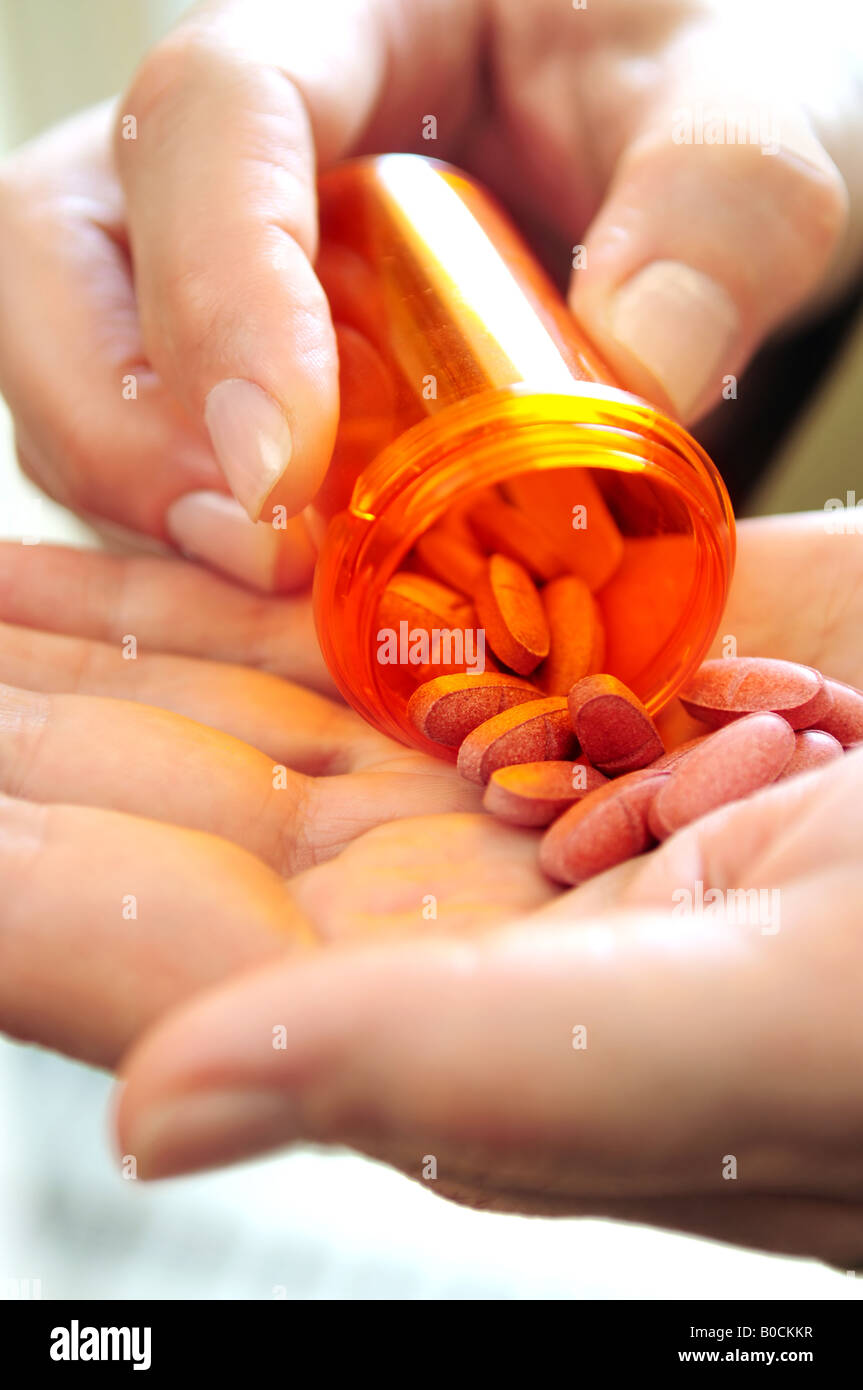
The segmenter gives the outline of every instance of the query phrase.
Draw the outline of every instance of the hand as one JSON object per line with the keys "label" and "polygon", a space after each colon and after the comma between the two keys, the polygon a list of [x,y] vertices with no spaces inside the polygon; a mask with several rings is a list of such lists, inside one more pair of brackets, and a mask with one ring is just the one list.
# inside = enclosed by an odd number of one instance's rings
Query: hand
{"label": "hand", "polygon": [[[250,523],[228,488],[255,519],[272,503],[296,512],[313,496],[327,464],[337,419],[336,353],[328,309],[312,267],[316,246],[314,173],[350,154],[401,147],[450,159],[475,172],[509,202],[553,263],[570,265],[573,244],[586,243],[587,266],[572,273],[569,301],[624,384],[693,419],[718,399],[724,374],[738,372],[767,333],[847,281],[859,265],[863,228],[858,212],[863,105],[842,24],[824,0],[818,26],[797,23],[789,0],[734,6],[715,0],[608,0],[579,11],[560,0],[337,0],[307,8],[268,0],[215,0],[192,10],[146,60],[116,110],[96,108],[21,150],[6,166],[0,190],[0,240],[7,272],[0,280],[0,385],[14,413],[22,466],[43,488],[70,506],[172,544],[264,590],[299,587],[310,572],[311,550],[300,521],[287,531]],[[753,123],[754,143],[712,143],[717,114]],[[421,138],[427,113],[438,119],[439,140]],[[136,377],[137,400],[124,399],[123,382]],[[852,217],[843,238],[849,193]]]}
{"label": "hand", "polygon": [[[587,1214],[629,1219],[856,1267],[863,1252],[863,1040],[860,1023],[863,751],[819,772],[775,786],[684,829],[655,851],[525,914],[512,893],[509,919],[500,924],[499,866],[478,838],[470,847],[475,865],[453,864],[452,877],[469,898],[484,893],[487,915],[499,925],[470,941],[455,911],[456,936],[443,937],[458,896],[451,885],[433,930],[417,921],[416,900],[440,885],[433,840],[446,833],[451,817],[390,827],[394,843],[411,846],[385,884],[387,923],[414,929],[415,939],[387,940],[267,965],[196,999],[159,1025],[126,1059],[119,1121],[121,1150],[136,1155],[142,1177],[188,1171],[298,1139],[351,1145],[420,1178],[434,1160],[432,1190],[481,1207],[549,1214]],[[825,535],[822,516],[743,523],[737,580],[722,631],[736,636],[740,651],[812,661],[839,678],[863,684],[863,541]],[[302,902],[305,920],[319,933],[337,919],[345,937],[366,926],[365,836],[339,859],[312,871]],[[723,892],[726,919],[672,910],[698,883]],[[734,921],[735,889],[765,892],[759,917]],[[586,1048],[574,1047],[574,1029],[586,1028]],[[538,836],[521,832],[534,851]]]}
{"label": "hand", "polygon": [[[0,722],[0,1028],[107,1067],[168,1007],[239,970],[273,959],[290,959],[339,939],[429,928],[424,894],[435,894],[447,930],[472,930],[552,900],[556,890],[540,873],[532,839],[479,813],[479,790],[458,777],[454,766],[411,751],[377,734],[343,704],[305,687],[326,685],[305,599],[257,599],[183,561],[133,558],[0,543]],[[424,885],[405,894],[419,863]],[[323,872],[330,860],[344,866],[339,873]],[[303,685],[274,675],[290,671]]]}

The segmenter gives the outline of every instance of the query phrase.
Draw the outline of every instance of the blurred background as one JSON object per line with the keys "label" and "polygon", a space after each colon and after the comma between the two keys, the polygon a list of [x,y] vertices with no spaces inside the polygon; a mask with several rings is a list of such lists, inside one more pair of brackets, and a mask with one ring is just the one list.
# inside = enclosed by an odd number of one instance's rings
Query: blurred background
{"label": "blurred background", "polygon": [[[0,1299],[28,1287],[45,1298],[542,1299],[599,1298],[860,1299],[863,1283],[810,1262],[751,1254],[711,1243],[612,1222],[526,1219],[460,1210],[374,1163],[346,1154],[305,1150],[207,1177],[177,1180],[151,1188],[121,1178],[108,1141],[111,1081],[97,1072],[31,1048],[0,1041]],[[859,456],[863,334],[854,302],[814,329],[761,355],[736,410],[735,434],[712,446],[741,510],[766,511],[821,507],[828,496],[842,497],[860,471]],[[186,7],[175,0],[0,0],[0,154],[67,114],[124,87],[143,52]],[[0,400],[0,538],[32,537],[94,546],[99,541],[87,527],[38,494],[16,471],[9,418]]]}

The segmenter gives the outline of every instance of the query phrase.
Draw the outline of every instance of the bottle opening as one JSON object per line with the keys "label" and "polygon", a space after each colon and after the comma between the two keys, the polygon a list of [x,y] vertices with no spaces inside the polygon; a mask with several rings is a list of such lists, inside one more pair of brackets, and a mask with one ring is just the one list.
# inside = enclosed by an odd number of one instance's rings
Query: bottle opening
{"label": "bottle opening", "polygon": [[586,383],[565,394],[543,394],[522,386],[471,398],[401,436],[358,478],[349,505],[334,517],[327,532],[316,579],[316,618],[326,661],[346,698],[376,727],[396,738],[448,758],[455,753],[425,740],[408,719],[407,702],[422,682],[452,673],[512,672],[539,685],[539,695],[566,693],[551,687],[559,676],[544,660],[525,672],[476,611],[477,585],[491,555],[505,555],[527,570],[540,596],[564,576],[575,576],[590,590],[599,619],[589,670],[612,673],[632,688],[652,713],[663,707],[703,659],[723,612],[733,560],[733,519],[724,486],[706,455],[682,428],[634,396]]}

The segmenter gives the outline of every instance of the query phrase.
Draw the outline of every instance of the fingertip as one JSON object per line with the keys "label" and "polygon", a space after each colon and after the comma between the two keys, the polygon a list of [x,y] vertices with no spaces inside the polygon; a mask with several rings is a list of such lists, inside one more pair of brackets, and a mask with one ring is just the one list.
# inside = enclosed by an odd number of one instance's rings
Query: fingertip
{"label": "fingertip", "polygon": [[203,562],[245,585],[264,593],[289,592],[305,587],[310,581],[315,561],[315,552],[302,518],[286,518],[283,525],[279,516],[253,523],[237,500],[222,493],[205,491],[184,494],[171,504],[165,513],[165,527],[175,544],[188,558]]}
{"label": "fingertip", "polygon": [[122,1108],[118,1117],[118,1142],[124,1158],[135,1157],[137,1177],[144,1180],[159,1180],[222,1166],[271,1151],[296,1139],[296,1120],[291,1098],[282,1092],[260,1089],[240,1090],[214,1089],[158,1099],[148,1106]]}
{"label": "fingertip", "polygon": [[811,136],[801,154],[794,119],[789,115],[775,151],[747,141],[678,143],[655,117],[624,153],[606,201],[586,235],[586,263],[573,271],[568,298],[572,309],[623,385],[688,422],[697,419],[721,398],[766,336],[784,321],[823,296],[846,221],[846,191],[831,160]]}

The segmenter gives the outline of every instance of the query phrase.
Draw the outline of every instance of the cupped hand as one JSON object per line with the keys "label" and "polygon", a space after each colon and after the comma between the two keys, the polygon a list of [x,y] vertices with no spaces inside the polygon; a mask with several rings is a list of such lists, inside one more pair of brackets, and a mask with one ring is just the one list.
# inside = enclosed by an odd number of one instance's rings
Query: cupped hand
{"label": "cupped hand", "polygon": [[0,385],[14,413],[21,463],[45,490],[75,508],[168,542],[264,590],[293,588],[308,575],[312,552],[300,521],[281,531],[255,520],[279,504],[294,514],[313,496],[328,462],[338,411],[336,351],[328,307],[312,268],[316,250],[315,173],[350,154],[404,148],[450,159],[478,174],[510,204],[550,261],[567,268],[578,244],[587,247],[571,274],[570,302],[622,381],[690,420],[705,410],[769,332],[848,278],[859,264],[863,227],[858,208],[863,104],[839,9],[824,0],[814,27],[786,0],[733,5],[705,0],[609,0],[580,9],[560,0],[341,0],[300,7],[275,0],[213,0],[192,10],[147,58],[118,106],[84,114],[17,152],[0,180]]}
{"label": "cupped hand", "polygon": [[[445,883],[430,843],[443,833],[467,833],[471,817],[403,822],[361,838],[339,857],[304,876],[303,920],[320,935],[337,918],[342,942],[337,950],[266,964],[199,997],[158,1025],[126,1058],[120,1116],[121,1151],[136,1154],[141,1176],[162,1176],[229,1160],[298,1139],[350,1145],[392,1163],[441,1193],[477,1206],[538,1213],[608,1215],[857,1267],[863,1252],[863,1035],[860,1028],[863,750],[825,769],[775,786],[687,827],[655,851],[527,912],[507,883],[510,911],[502,920],[498,862],[479,828],[467,861],[454,862],[435,922],[420,922],[416,903]],[[734,635],[741,651],[813,662],[839,678],[863,685],[863,540],[826,534],[821,515],[743,524],[740,568],[719,640]],[[386,835],[386,919],[412,931],[391,939],[356,944],[343,939],[369,925],[365,853]],[[476,936],[460,916],[460,894],[482,904],[496,925]],[[534,832],[510,832],[507,854],[538,843]],[[410,847],[394,861],[393,844]]]}
{"label": "cupped hand", "polygon": [[[556,889],[540,874],[532,841],[479,813],[479,790],[458,777],[454,767],[382,737],[328,693],[306,598],[259,599],[185,561],[97,554],[4,543],[0,556],[0,1029],[107,1066],[165,1009],[238,970],[351,938],[433,927],[436,909],[450,930],[468,930],[551,900]],[[344,864],[344,873],[323,873],[330,861]],[[423,882],[410,889],[419,863]]]}

